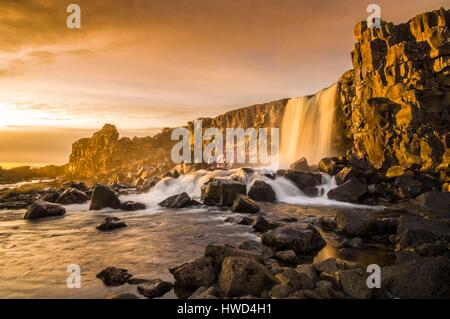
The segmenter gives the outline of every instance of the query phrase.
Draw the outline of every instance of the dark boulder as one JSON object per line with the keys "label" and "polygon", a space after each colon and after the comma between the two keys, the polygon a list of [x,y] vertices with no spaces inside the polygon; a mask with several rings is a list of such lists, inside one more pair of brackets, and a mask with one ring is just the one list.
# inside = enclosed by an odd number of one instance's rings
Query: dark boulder
{"label": "dark boulder", "polygon": [[407,248],[417,248],[423,244],[429,243],[433,243],[441,239],[444,239],[450,236],[450,226],[438,220],[432,219],[427,219],[416,216],[400,216],[396,239],[397,243],[397,250],[401,250]]}
{"label": "dark boulder", "polygon": [[309,171],[310,169],[308,165],[307,159],[303,157],[302,158],[298,160],[292,164],[290,165],[290,169],[296,170],[299,171]]}
{"label": "dark boulder", "polygon": [[359,177],[361,176],[361,171],[355,168],[351,167],[343,167],[335,176],[336,182],[339,186],[340,185],[346,182],[352,178]]}
{"label": "dark boulder", "polygon": [[86,193],[88,190],[89,189],[85,183],[81,182],[76,182],[71,181],[63,183],[61,187],[65,189],[72,188],[74,188],[81,191],[81,192]]}
{"label": "dark boulder", "polygon": [[173,288],[173,284],[169,282],[164,281],[160,279],[153,279],[155,280],[151,280],[146,283],[142,285],[137,287],[137,291],[142,295],[150,299],[160,297],[167,293],[168,292]]}
{"label": "dark boulder", "polygon": [[219,180],[213,179],[208,182],[202,186],[201,191],[201,199],[205,205],[218,206],[226,206],[231,207],[235,200],[238,195],[246,195],[246,185],[238,182],[226,180]]}
{"label": "dark boulder", "polygon": [[238,195],[235,200],[232,206],[232,211],[246,213],[255,213],[259,212],[260,208],[259,207],[253,200],[248,197],[244,195]]}
{"label": "dark boulder", "polygon": [[248,195],[251,199],[258,201],[267,202],[275,202],[276,200],[276,195],[272,187],[264,181],[256,180],[249,190]]}
{"label": "dark boulder", "polygon": [[302,190],[308,187],[314,187],[323,184],[323,179],[321,174],[319,173],[306,172],[302,172],[294,170],[278,170],[277,174],[288,179],[294,183],[300,190]]}
{"label": "dark boulder", "polygon": [[377,297],[381,298],[420,299],[432,299],[447,298],[450,294],[450,259],[445,257],[438,257],[422,258],[414,258],[407,262],[392,266],[381,268],[382,277],[381,288],[376,290]]}
{"label": "dark boulder", "polygon": [[40,200],[52,203],[56,203],[59,197],[60,196],[58,192],[54,191],[52,191],[43,195],[40,199]]}
{"label": "dark boulder", "polygon": [[285,250],[284,251],[280,251],[275,254],[275,258],[284,263],[289,264],[295,264],[297,261],[297,256],[294,250]]}
{"label": "dark boulder", "polygon": [[293,250],[298,254],[307,254],[316,252],[324,247],[326,243],[316,228],[309,224],[301,224],[297,225],[289,224],[269,231],[262,236],[262,243],[277,250]]}
{"label": "dark boulder", "polygon": [[379,225],[376,216],[372,212],[364,210],[354,209],[356,210],[344,210],[338,211],[336,215],[336,219],[337,231],[345,233],[351,236],[364,237],[369,237],[373,235],[378,233],[379,229]]}
{"label": "dark boulder", "polygon": [[450,218],[450,192],[429,191],[421,195],[416,198],[417,202],[424,207],[428,208],[433,213],[437,216],[441,217]]}
{"label": "dark boulder", "polygon": [[120,206],[120,209],[126,211],[135,211],[142,210],[146,209],[146,205],[142,203],[131,201],[125,201],[127,202],[122,202]]}
{"label": "dark boulder", "polygon": [[103,231],[110,231],[119,228],[127,227],[127,226],[123,221],[116,217],[106,217],[104,222],[95,228],[98,230]]}
{"label": "dark boulder", "polygon": [[327,194],[328,198],[333,199],[338,201],[351,202],[357,202],[361,197],[367,193],[367,188],[365,183],[359,179],[353,178],[329,191]]}
{"label": "dark boulder", "polygon": [[238,225],[250,226],[251,225],[254,223],[254,219],[253,219],[249,217],[245,216],[243,217],[239,220],[237,222]]}
{"label": "dark boulder", "polygon": [[271,289],[277,282],[270,271],[265,266],[250,258],[242,257],[226,257],[223,262],[221,271],[219,277],[219,286],[226,297],[232,297],[250,295],[257,297],[259,297],[263,291],[270,291]]}
{"label": "dark boulder", "polygon": [[176,281],[176,286],[186,289],[196,289],[203,286],[206,287],[210,287],[216,282],[220,269],[219,265],[215,259],[210,257],[201,257],[186,263],[169,268],[169,270],[173,275]]}
{"label": "dark boulder", "polygon": [[190,206],[194,205],[193,204],[192,200],[186,192],[183,192],[183,193],[171,196],[166,199],[158,204],[159,205],[163,207],[174,208],[182,208]]}
{"label": "dark boulder", "polygon": [[88,201],[89,197],[83,192],[75,188],[68,188],[62,193],[56,201],[56,203],[58,203],[63,205],[78,204],[82,204]]}
{"label": "dark boulder", "polygon": [[121,203],[116,194],[114,190],[107,186],[101,185],[97,185],[94,189],[90,206],[89,210],[100,210],[105,208],[109,208],[118,209],[120,208]]}
{"label": "dark boulder", "polygon": [[102,280],[105,285],[110,286],[119,286],[124,284],[133,276],[127,272],[129,270],[112,267],[107,267],[95,276],[99,279]]}
{"label": "dark boulder", "polygon": [[323,158],[319,163],[319,168],[321,172],[331,175],[334,175],[338,173],[340,169],[341,169],[345,166],[345,162],[343,158],[335,157],[329,157],[327,158]]}
{"label": "dark boulder", "polygon": [[211,243],[206,246],[204,255],[206,257],[210,257],[217,261],[218,264],[222,264],[223,260],[227,257],[244,257],[253,259],[259,262],[261,262],[263,258],[263,253],[262,249],[260,250],[247,250],[240,248],[236,248],[230,245],[224,245],[213,243]]}
{"label": "dark boulder", "polygon": [[44,218],[48,217],[63,216],[66,212],[65,208],[60,205],[46,202],[42,201],[36,201],[30,205],[24,216],[24,219],[29,220]]}
{"label": "dark boulder", "polygon": [[253,225],[253,229],[257,232],[261,232],[263,233],[271,229],[273,229],[277,227],[277,224],[267,221],[264,217],[260,216],[258,216],[255,221]]}

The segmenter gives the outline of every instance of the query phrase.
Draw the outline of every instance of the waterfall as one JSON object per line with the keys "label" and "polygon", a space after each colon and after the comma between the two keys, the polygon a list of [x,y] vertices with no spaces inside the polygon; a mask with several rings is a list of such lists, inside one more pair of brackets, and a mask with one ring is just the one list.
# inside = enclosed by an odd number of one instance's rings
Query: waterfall
{"label": "waterfall", "polygon": [[335,84],[330,87],[323,90],[312,96],[295,98],[289,100],[286,107],[282,122],[281,133],[280,165],[286,167],[302,157],[306,158],[310,164],[316,164],[323,158],[327,156],[335,155],[332,145],[333,127],[335,115],[337,85]]}

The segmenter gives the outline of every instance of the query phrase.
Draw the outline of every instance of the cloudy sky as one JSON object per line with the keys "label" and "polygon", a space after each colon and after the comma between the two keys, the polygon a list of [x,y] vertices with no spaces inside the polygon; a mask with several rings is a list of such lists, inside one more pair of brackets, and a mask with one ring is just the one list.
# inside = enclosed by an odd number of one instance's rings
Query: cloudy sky
{"label": "cloudy sky", "polygon": [[[189,120],[201,116],[213,116],[234,108],[282,98],[311,94],[333,83],[342,73],[351,68],[350,53],[353,43],[353,29],[356,22],[367,19],[366,6],[374,1],[381,6],[383,19],[397,23],[402,22],[421,12],[448,6],[448,0],[412,0],[405,2],[382,0],[304,1],[300,0],[28,0],[0,0],[0,166],[7,167],[20,164],[41,165],[47,163],[64,163],[67,159],[72,141],[87,136],[107,122],[115,123],[124,135],[146,135],[161,127],[183,125]],[[66,6],[75,2],[81,6],[82,28],[78,30],[66,28]]]}

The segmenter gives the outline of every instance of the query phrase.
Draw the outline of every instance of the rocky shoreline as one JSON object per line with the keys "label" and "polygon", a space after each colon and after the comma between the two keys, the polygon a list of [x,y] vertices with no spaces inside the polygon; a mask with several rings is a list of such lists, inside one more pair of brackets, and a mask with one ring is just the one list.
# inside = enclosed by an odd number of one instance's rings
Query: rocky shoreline
{"label": "rocky shoreline", "polygon": [[[107,285],[115,286],[127,283],[137,284],[137,292],[148,298],[161,297],[173,288],[179,298],[293,298],[297,299],[342,298],[445,298],[450,296],[450,226],[449,193],[437,191],[440,187],[438,180],[419,172],[403,171],[401,175],[380,177],[364,161],[341,157],[323,159],[317,168],[309,167],[303,159],[293,164],[291,169],[272,173],[263,171],[268,178],[284,177],[310,196],[321,196],[322,174],[333,174],[338,186],[327,192],[329,198],[366,205],[361,207],[340,208],[334,215],[314,218],[279,215],[274,189],[267,182],[256,180],[248,190],[243,180],[260,171],[249,168],[241,169],[243,178],[211,179],[202,186],[200,202],[190,198],[186,192],[174,195],[159,203],[162,208],[181,209],[192,207],[222,207],[232,213],[239,213],[242,217],[231,216],[224,221],[248,226],[262,241],[245,241],[227,245],[211,243],[206,246],[204,255],[169,269],[175,279],[173,283],[156,278],[148,279],[135,279],[126,270],[109,266],[97,275]],[[22,207],[18,202],[30,203],[23,218],[32,220],[65,215],[64,205],[90,203],[90,210],[100,210],[106,208],[129,211],[146,209],[144,203],[119,201],[118,195],[138,191],[125,185],[94,185],[87,187],[84,183],[66,182],[58,189],[35,190],[16,196],[14,191],[6,190],[8,196],[2,197],[2,204],[9,203],[6,207]],[[385,246],[395,258],[395,263],[381,267],[382,279],[381,289],[368,289],[366,265],[343,258],[330,258],[315,262],[314,258],[325,245],[324,232],[340,238],[339,251],[343,257],[353,250],[364,250],[368,244],[374,243]],[[96,230],[112,232],[127,226],[125,222],[111,215]],[[173,175],[165,179],[175,180],[181,176]],[[415,281],[408,280],[414,273]],[[368,204],[377,204],[372,210]]]}

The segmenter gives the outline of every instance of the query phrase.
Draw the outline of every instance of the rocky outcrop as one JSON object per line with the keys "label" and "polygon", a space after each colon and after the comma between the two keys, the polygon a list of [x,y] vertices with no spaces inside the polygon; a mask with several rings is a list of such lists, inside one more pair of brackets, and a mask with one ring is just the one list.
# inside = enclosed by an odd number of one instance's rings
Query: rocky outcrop
{"label": "rocky outcrop", "polygon": [[448,166],[450,162],[450,136],[448,131],[450,95],[450,11],[442,9],[418,15],[407,22],[397,25],[383,21],[381,28],[369,29],[364,21],[356,25],[355,32],[356,41],[352,56],[354,70],[346,72],[339,81],[338,102],[342,126],[351,144],[351,152],[358,157],[367,159],[374,168],[386,170],[393,165],[399,165],[439,173],[444,183],[449,181]]}
{"label": "rocky outcrop", "polygon": [[65,208],[60,205],[46,202],[44,201],[36,201],[29,207],[24,216],[24,219],[28,220],[32,220],[50,217],[63,216],[66,212]]}

